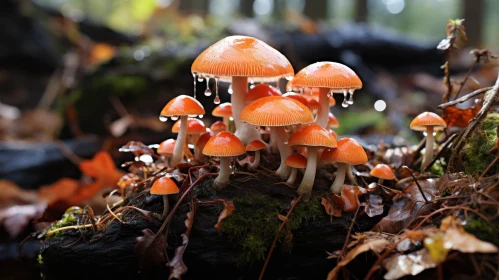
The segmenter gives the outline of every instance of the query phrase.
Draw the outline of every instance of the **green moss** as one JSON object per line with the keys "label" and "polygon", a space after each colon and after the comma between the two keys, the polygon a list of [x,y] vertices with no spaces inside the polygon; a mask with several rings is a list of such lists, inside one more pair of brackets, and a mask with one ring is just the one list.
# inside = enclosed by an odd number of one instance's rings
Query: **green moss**
{"label": "green moss", "polygon": [[492,227],[480,218],[476,217],[473,218],[469,218],[466,222],[465,227],[464,225],[465,230],[473,234],[478,238],[484,241],[486,241],[494,244],[499,247],[499,238]]}
{"label": "green moss", "polygon": [[[51,231],[59,228],[68,226],[75,225],[77,224],[77,220],[75,214],[75,212],[69,211],[71,212],[66,212],[62,217],[61,219],[56,222],[50,227],[48,231]],[[56,238],[64,232],[62,230],[61,232],[57,232],[47,237],[50,238]]]}
{"label": "green moss", "polygon": [[[469,174],[482,173],[489,164],[494,160],[496,155],[488,153],[494,147],[497,136],[496,128],[499,124],[499,114],[494,113],[488,115],[473,135],[468,140],[461,154],[463,158],[465,172]],[[499,165],[495,165],[489,172],[492,174],[499,172]]]}
{"label": "green moss", "polygon": [[43,264],[43,258],[41,254],[38,254],[37,261],[40,266],[44,265]]}
{"label": "green moss", "polygon": [[432,165],[430,170],[431,174],[441,176],[444,174],[446,167],[445,168],[446,164],[445,162],[442,158],[442,160],[438,160]]}
{"label": "green moss", "polygon": [[[270,246],[281,223],[277,217],[281,209],[281,205],[277,202],[265,196],[251,196],[253,197],[237,198],[233,200],[237,211],[222,223],[221,232],[226,235],[228,239],[241,253],[237,260],[238,265],[250,265],[255,261],[263,261]],[[320,206],[320,202],[318,198],[314,198],[307,202],[300,202],[291,215],[290,223],[292,229],[298,229],[303,221],[318,218],[322,213]],[[285,236],[283,231],[280,238]]]}

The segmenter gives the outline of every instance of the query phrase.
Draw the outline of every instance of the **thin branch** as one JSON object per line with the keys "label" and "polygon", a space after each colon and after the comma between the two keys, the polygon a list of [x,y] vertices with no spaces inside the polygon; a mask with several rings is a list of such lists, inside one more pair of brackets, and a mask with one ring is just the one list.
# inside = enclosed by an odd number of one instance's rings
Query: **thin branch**
{"label": "thin branch", "polygon": [[477,95],[483,94],[484,93],[494,88],[492,87],[486,87],[473,91],[473,92],[463,96],[458,99],[448,102],[442,104],[437,107],[440,108],[444,108],[458,104],[466,101]]}
{"label": "thin branch", "polygon": [[418,181],[409,167],[405,166],[402,166],[402,168],[407,170],[409,172],[418,188],[425,201],[426,204],[429,203],[429,202],[424,193]]}

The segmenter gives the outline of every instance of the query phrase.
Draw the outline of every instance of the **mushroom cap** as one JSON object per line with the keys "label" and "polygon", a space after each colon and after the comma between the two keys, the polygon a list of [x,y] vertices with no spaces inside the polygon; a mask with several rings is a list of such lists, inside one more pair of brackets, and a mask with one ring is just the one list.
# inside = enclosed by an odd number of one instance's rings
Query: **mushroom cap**
{"label": "mushroom cap", "polygon": [[191,67],[191,72],[216,77],[223,81],[230,81],[232,76],[239,76],[253,78],[258,78],[259,81],[274,81],[280,78],[294,76],[294,70],[287,58],[279,52],[264,42],[253,37],[241,36],[229,36],[215,43],[204,51],[196,58]]}
{"label": "mushroom cap", "polygon": [[293,168],[306,168],[307,164],[307,159],[304,155],[297,153],[298,154],[293,154],[289,156],[285,159],[285,164]]}
{"label": "mushroom cap", "polygon": [[171,156],[173,153],[174,148],[176,141],[175,139],[168,139],[160,143],[159,147],[157,149],[157,153],[164,156]]}
{"label": "mushroom cap", "polygon": [[253,140],[253,141],[247,144],[246,147],[246,151],[251,151],[251,152],[260,150],[264,149],[268,148],[267,147],[266,143],[260,140]]}
{"label": "mushroom cap", "polygon": [[185,95],[179,95],[171,100],[165,105],[160,114],[162,116],[169,117],[174,116],[201,115],[205,114],[205,110],[199,101],[189,96]]}
{"label": "mushroom cap", "polygon": [[164,176],[156,180],[150,190],[150,193],[154,195],[164,195],[175,194],[179,192],[179,188],[178,187],[174,181],[168,177]]}
{"label": "mushroom cap", "polygon": [[[188,118],[187,130],[187,134],[201,134],[206,132],[206,128],[204,124],[201,120],[193,118]],[[181,120],[179,120],[173,125],[172,129],[172,133],[179,133]]]}
{"label": "mushroom cap", "polygon": [[289,146],[306,146],[330,148],[333,148],[337,146],[336,140],[333,138],[327,130],[316,124],[312,124],[305,126],[303,126],[297,131],[289,137],[288,142]]}
{"label": "mushroom cap", "polygon": [[327,127],[330,128],[338,128],[339,126],[339,122],[335,116],[331,113],[329,113],[328,122],[328,123]]}
{"label": "mushroom cap", "polygon": [[210,130],[215,133],[216,133],[227,130],[227,128],[225,124],[221,121],[216,121],[210,126]]}
{"label": "mushroom cap", "polygon": [[344,138],[337,141],[337,147],[334,149],[327,149],[322,153],[321,160],[323,162],[334,162],[345,163],[353,165],[363,164],[368,161],[367,155],[362,147],[355,139],[351,138]]}
{"label": "mushroom cap", "polygon": [[227,103],[223,103],[214,108],[212,112],[212,115],[218,117],[232,117],[232,104],[228,102]]}
{"label": "mushroom cap", "polygon": [[370,175],[381,179],[392,180],[395,178],[394,174],[390,166],[389,166],[385,164],[378,164],[370,171]]}
{"label": "mushroom cap", "polygon": [[308,108],[313,112],[317,112],[319,111],[321,106],[320,105],[319,101],[313,98],[309,98],[311,99],[308,99]]}
{"label": "mushroom cap", "polygon": [[205,133],[201,135],[198,140],[195,144],[195,148],[196,147],[201,149],[204,148],[204,147],[211,137],[211,134],[209,133]]}
{"label": "mushroom cap", "polygon": [[417,116],[413,119],[410,125],[411,130],[422,131],[426,131],[426,130],[428,126],[432,126],[435,130],[443,130],[447,125],[445,121],[441,117],[434,113],[430,112],[424,112]]}
{"label": "mushroom cap", "polygon": [[298,101],[308,107],[308,99],[302,95],[297,93],[291,92],[287,92],[282,96],[294,99]]}
{"label": "mushroom cap", "polygon": [[248,92],[245,97],[245,103],[248,104],[258,99],[269,96],[278,96],[282,95],[282,94],[279,89],[267,84],[258,84],[248,91]]}
{"label": "mushroom cap", "polygon": [[227,131],[223,131],[210,138],[206,144],[203,149],[203,154],[210,156],[227,157],[234,156],[238,156],[246,152],[244,145],[240,139],[233,134]]}
{"label": "mushroom cap", "polygon": [[347,66],[339,63],[331,62],[318,62],[305,67],[296,74],[291,83],[291,88],[297,88],[308,87],[313,88],[317,87],[322,88],[329,88],[333,90],[356,89],[362,88],[362,82],[355,72]]}
{"label": "mushroom cap", "polygon": [[293,99],[280,96],[269,96],[254,101],[246,106],[240,113],[240,120],[247,123],[258,126],[287,126],[291,125],[312,123],[314,119],[312,114],[308,108],[300,102]]}

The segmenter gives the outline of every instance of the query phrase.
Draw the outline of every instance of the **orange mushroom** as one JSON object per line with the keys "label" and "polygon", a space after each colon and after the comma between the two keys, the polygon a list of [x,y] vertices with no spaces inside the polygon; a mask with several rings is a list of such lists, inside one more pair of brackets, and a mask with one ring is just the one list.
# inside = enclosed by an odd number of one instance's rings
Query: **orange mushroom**
{"label": "orange mushroom", "polygon": [[168,195],[179,193],[179,189],[175,182],[171,179],[168,177],[164,176],[156,180],[150,190],[150,194],[155,195],[159,195],[163,196],[164,208],[163,213],[162,211],[161,219],[165,219],[168,214],[169,210],[169,204]]}
{"label": "orange mushroom", "polygon": [[[192,118],[188,118],[187,123],[187,133],[188,139],[186,139],[184,146],[184,152],[187,158],[189,159],[193,157],[193,156],[188,146],[189,143],[194,144],[196,143],[198,139],[200,134],[202,134],[206,133],[206,128],[203,121],[198,119]],[[180,131],[180,124],[181,120],[179,120],[173,125],[172,130],[173,133],[179,133]]]}
{"label": "orange mushroom", "polygon": [[391,167],[385,164],[378,164],[370,171],[370,175],[379,179],[377,184],[383,184],[384,180],[391,180],[395,179],[395,177]]}
{"label": "orange mushroom", "polygon": [[321,159],[322,162],[336,162],[338,166],[336,177],[329,191],[338,195],[341,191],[347,170],[350,166],[348,165],[355,165],[362,164],[366,163],[368,159],[366,154],[363,148],[355,139],[351,138],[343,138],[337,142],[337,147],[334,149],[328,149],[323,152]]}
{"label": "orange mushroom", "polygon": [[[344,95],[343,107],[353,104],[353,96],[354,90],[362,88],[362,82],[353,70],[343,64],[331,62],[317,62],[306,67],[297,73],[291,82],[291,88],[319,88],[319,97],[320,109],[317,118],[316,123],[322,127],[326,128],[328,121],[328,117],[330,100],[328,99],[329,92],[336,92],[343,93]],[[351,98],[347,100],[348,92]]]}
{"label": "orange mushroom", "polygon": [[230,126],[230,117],[232,117],[232,107],[231,103],[223,103],[214,108],[212,112],[212,115],[216,117],[221,117],[223,118],[223,122],[228,129]]}
{"label": "orange mushroom", "polygon": [[294,71],[290,63],[287,58],[276,50],[260,40],[251,37],[243,36],[229,36],[217,42],[202,52],[192,64],[191,71],[194,76],[201,75],[207,78],[214,77],[216,81],[232,81],[232,87],[233,93],[231,97],[231,101],[233,108],[233,118],[236,129],[236,135],[241,139],[243,143],[248,143],[256,139],[260,139],[260,134],[249,125],[241,123],[239,117],[241,112],[244,107],[244,99],[248,91],[248,78],[251,80],[255,79],[262,82],[269,81],[275,81],[285,77],[290,77],[294,75]]}
{"label": "orange mushroom", "polygon": [[286,182],[288,185],[292,186],[296,180],[297,170],[298,169],[306,168],[307,164],[307,159],[304,155],[300,154],[292,154],[286,158],[285,163],[288,166],[292,168],[291,174]]}
{"label": "orange mushroom", "polygon": [[216,121],[210,127],[210,131],[214,134],[212,135],[219,133],[217,132],[225,131],[227,130],[227,126],[222,122],[220,121]]}
{"label": "orange mushroom", "polygon": [[231,157],[238,156],[245,153],[245,149],[244,145],[241,140],[231,133],[226,131],[223,131],[214,136],[211,137],[206,144],[203,149],[203,154],[220,158],[220,169],[218,177],[215,180],[215,186],[220,188],[224,187],[228,184],[231,172],[230,167],[230,161]]}
{"label": "orange mushroom", "polygon": [[188,120],[188,116],[204,115],[205,111],[202,105],[195,99],[189,96],[181,95],[174,98],[169,102],[165,105],[161,112],[160,117],[160,121],[166,121],[167,117],[171,117],[174,121],[176,118],[180,118],[180,127],[178,136],[175,145],[173,155],[170,162],[171,166],[176,166],[183,158],[184,147],[184,143],[186,143],[187,138]]}
{"label": "orange mushroom", "polygon": [[308,108],[300,102],[293,99],[280,96],[269,96],[254,101],[245,107],[240,114],[240,121],[253,125],[253,129],[259,131],[254,126],[260,127],[261,126],[271,127],[272,137],[276,137],[281,157],[281,162],[280,166],[276,172],[282,179],[287,179],[291,171],[289,167],[284,163],[286,158],[291,154],[291,150],[287,143],[287,136],[285,127],[295,125],[312,123],[314,119],[312,114]]}
{"label": "orange mushroom", "polygon": [[325,128],[323,128],[316,124],[305,126],[302,127],[289,138],[289,146],[296,146],[307,147],[307,166],[301,183],[298,189],[298,194],[303,194],[308,198],[312,192],[312,188],[314,183],[317,166],[317,157],[318,149],[325,148],[335,148],[337,145],[336,141]]}
{"label": "orange mushroom", "polygon": [[169,161],[173,154],[175,143],[176,145],[176,140],[174,139],[168,139],[160,143],[159,147],[157,149],[157,153],[165,158]]}
{"label": "orange mushroom", "polygon": [[213,135],[210,133],[205,133],[203,134],[202,134],[194,145],[194,156],[197,161],[204,161],[205,157],[202,152],[202,151],[204,147],[211,137]]}
{"label": "orange mushroom", "polygon": [[329,113],[328,119],[328,123],[327,127],[328,129],[337,128],[339,127],[339,122],[335,116],[331,113]]}
{"label": "orange mushroom", "polygon": [[426,134],[426,138],[425,153],[422,162],[421,167],[423,171],[429,164],[433,158],[434,132],[434,131],[438,130],[442,130],[447,127],[446,122],[441,117],[434,113],[430,112],[424,112],[414,118],[410,125],[410,129],[418,131],[425,131],[427,135]]}
{"label": "orange mushroom", "polygon": [[248,167],[249,170],[254,170],[258,168],[260,161],[260,151],[264,149],[267,149],[267,146],[263,141],[259,140],[253,140],[253,141],[246,145],[246,151],[253,152],[255,152],[255,158],[254,160]]}
{"label": "orange mushroom", "polygon": [[258,84],[248,91],[248,92],[245,97],[245,104],[247,105],[252,102],[258,99],[269,96],[278,96],[282,95],[279,89],[267,84]]}

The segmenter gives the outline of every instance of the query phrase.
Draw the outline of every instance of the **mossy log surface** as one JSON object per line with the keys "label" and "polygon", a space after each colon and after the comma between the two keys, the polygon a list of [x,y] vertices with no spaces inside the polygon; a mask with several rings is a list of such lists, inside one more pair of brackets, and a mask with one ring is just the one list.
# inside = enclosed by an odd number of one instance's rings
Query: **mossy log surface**
{"label": "mossy log surface", "polygon": [[[193,190],[194,196],[201,201],[211,201],[217,199],[233,200],[236,209],[232,216],[223,221],[221,230],[217,231],[214,227],[223,208],[223,204],[203,205],[198,206],[190,241],[184,256],[184,261],[189,270],[182,279],[257,279],[273,239],[281,223],[276,215],[286,214],[297,191],[285,185],[269,174],[255,173],[257,178],[246,174],[233,175],[229,186],[221,190],[213,188],[213,179],[207,179]],[[83,231],[69,230],[55,236],[48,237],[41,247],[41,258],[43,274],[49,279],[84,279],[113,277],[107,279],[131,279],[155,277],[168,277],[169,269],[165,266],[140,271],[139,258],[134,252],[137,237],[142,236],[142,230],[148,228],[156,233],[161,222],[152,223],[130,211],[125,217],[126,226],[114,221],[103,233],[94,233],[87,229]],[[328,272],[334,267],[335,259],[327,259],[327,252],[341,249],[353,217],[353,213],[344,213],[342,217],[330,219],[320,202],[320,197],[325,193],[332,182],[331,170],[321,169],[318,174],[312,198],[307,202],[300,202],[291,216],[292,242],[286,246],[279,242],[267,270],[265,279],[325,279]],[[169,228],[168,247],[168,255],[172,258],[174,249],[181,244],[181,235],[186,229],[184,223],[189,207],[189,199],[185,200],[179,208]],[[161,214],[163,206],[161,197],[147,194],[129,204]],[[363,231],[371,229],[381,217],[370,218],[365,215],[359,215],[353,231]],[[173,205],[179,198],[173,196],[169,204]]]}

